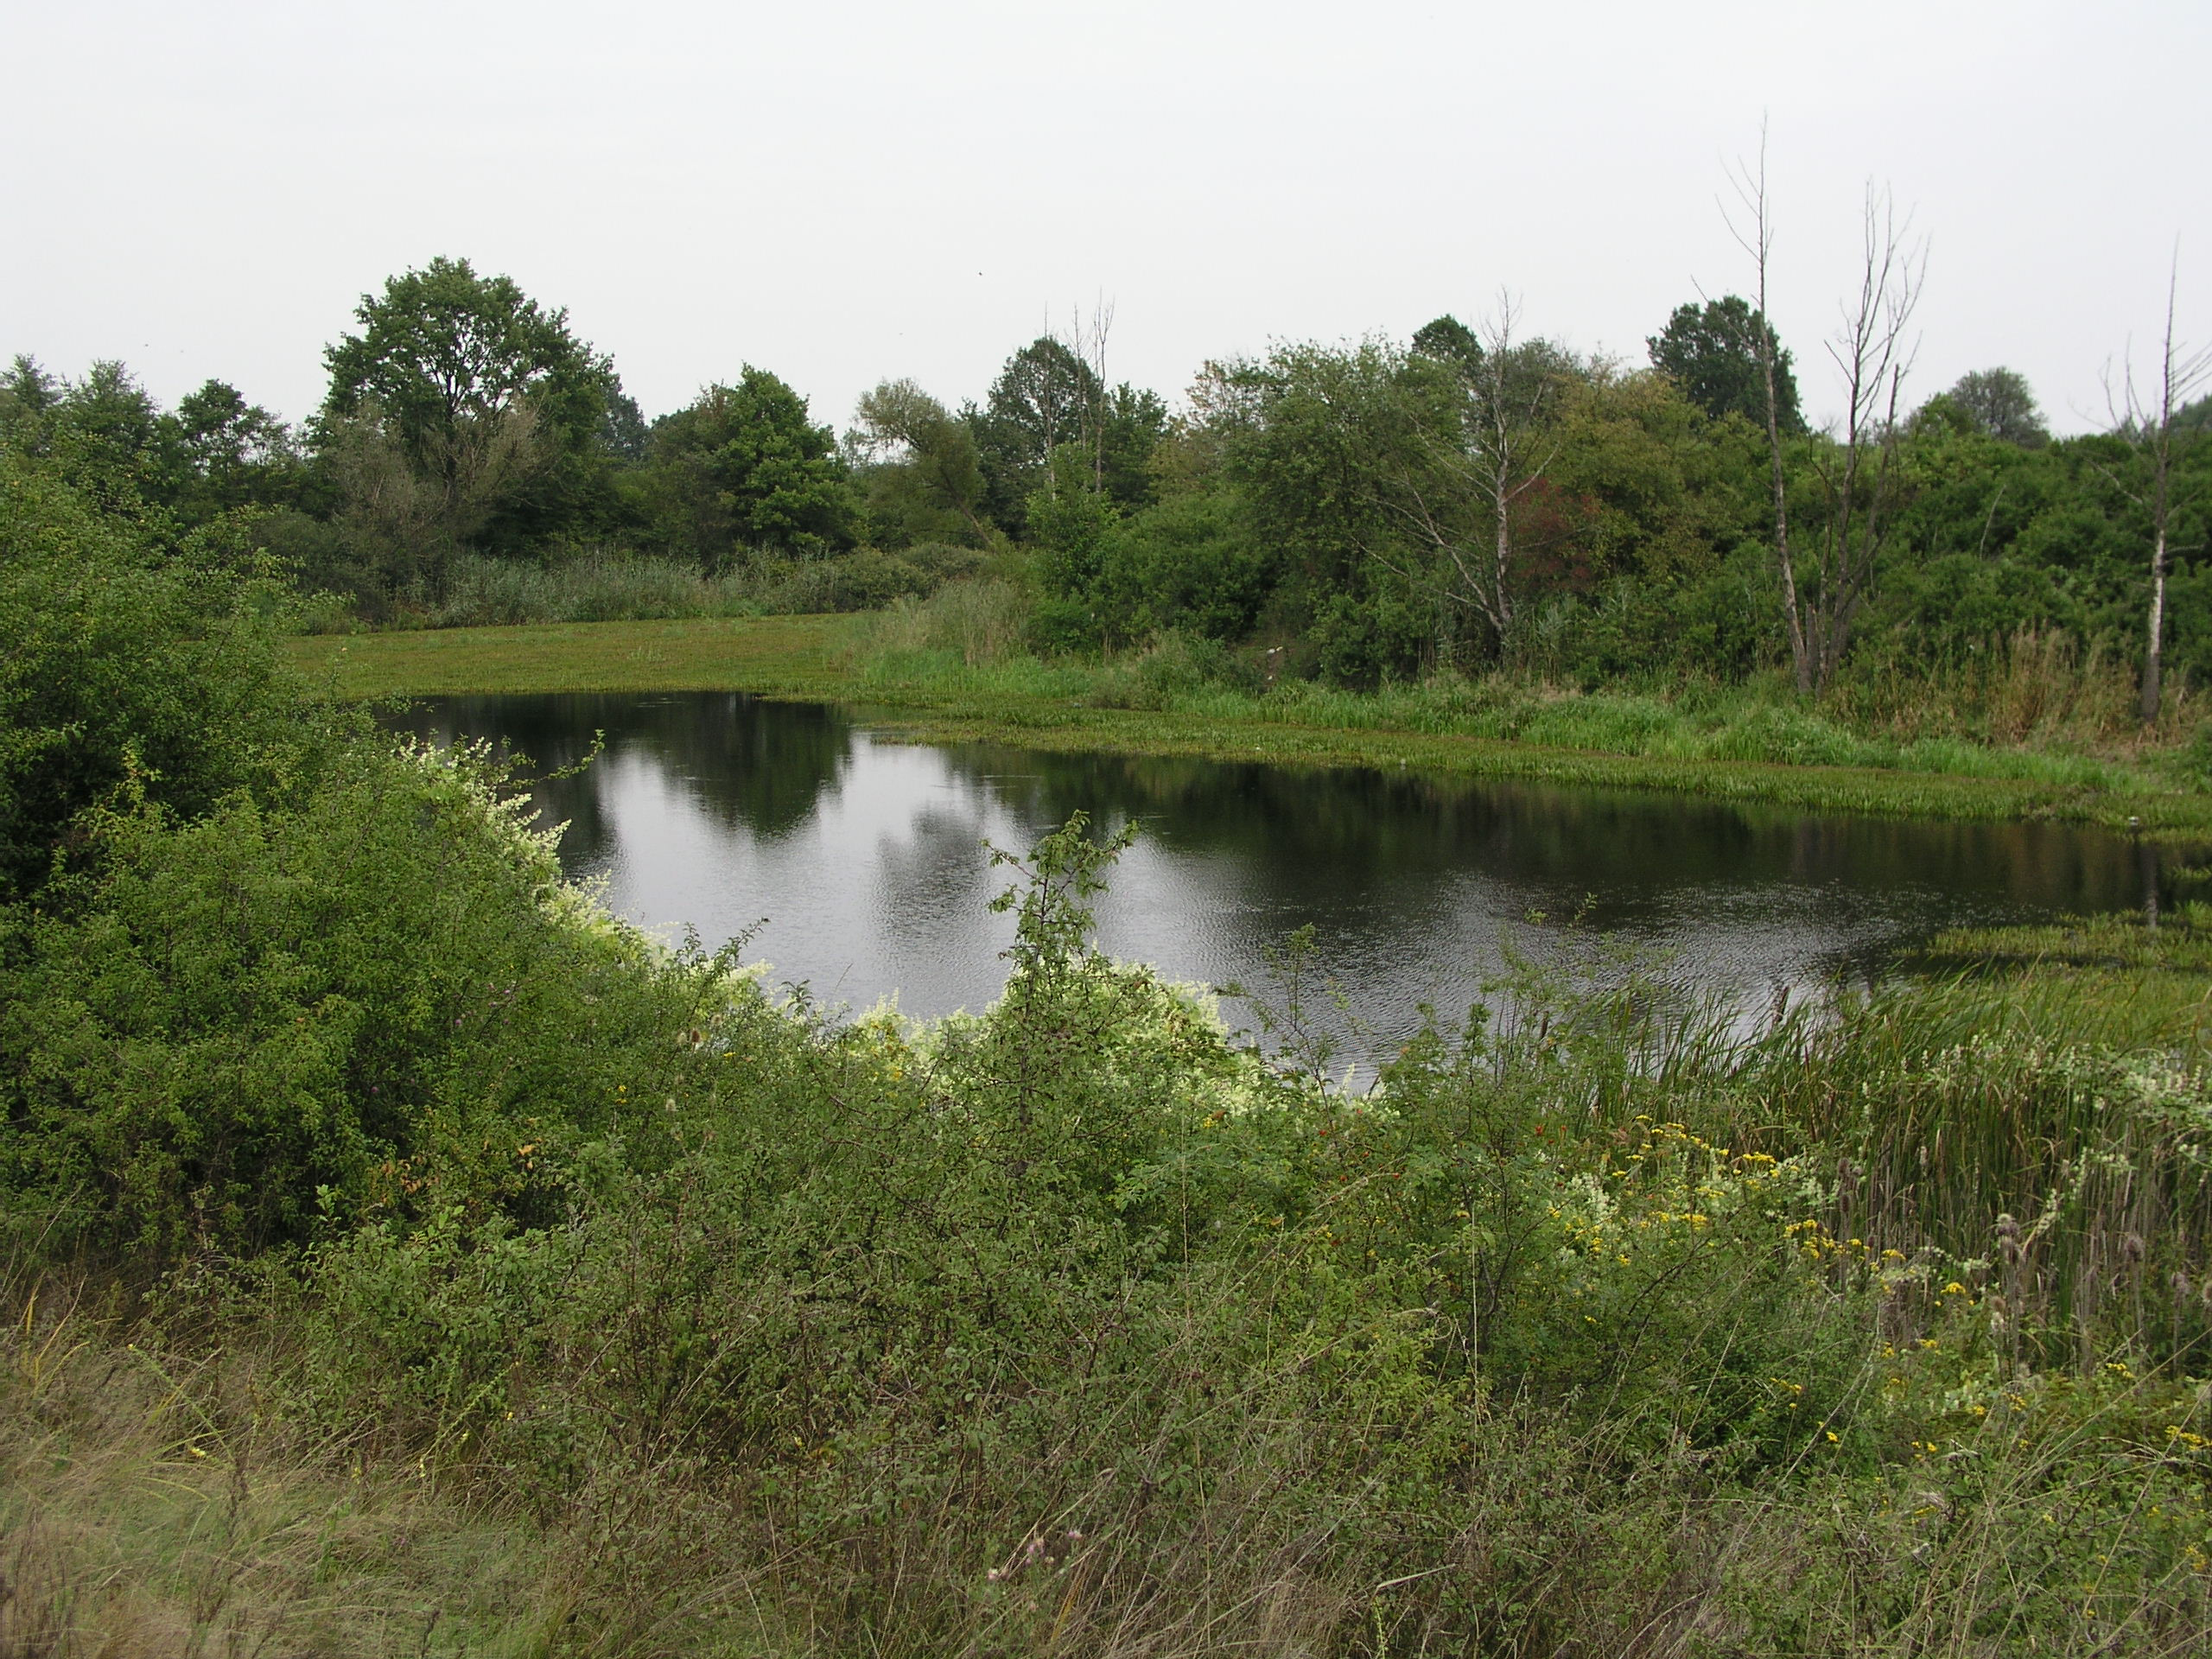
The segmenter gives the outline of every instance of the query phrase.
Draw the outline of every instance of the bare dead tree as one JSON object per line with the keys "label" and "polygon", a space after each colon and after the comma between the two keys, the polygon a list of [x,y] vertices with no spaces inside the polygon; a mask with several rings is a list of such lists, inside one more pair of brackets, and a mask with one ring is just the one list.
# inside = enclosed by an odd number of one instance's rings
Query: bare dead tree
{"label": "bare dead tree", "polygon": [[[1108,429],[1111,401],[1107,381],[1108,346],[1114,320],[1114,304],[1101,296],[1087,316],[1079,304],[1071,306],[1065,330],[1055,329],[1047,312],[1045,338],[1057,346],[1080,371],[1074,409],[1039,406],[1046,419],[1046,488],[1056,492],[1058,481],[1050,467],[1051,451],[1061,442],[1078,442],[1090,463],[1094,493],[1103,491]],[[1057,435],[1062,423],[1072,428],[1072,435],[1064,440]]]}
{"label": "bare dead tree", "polygon": [[1758,295],[1750,344],[1762,366],[1776,555],[1795,682],[1801,695],[1817,694],[1840,667],[1855,619],[1870,593],[1878,558],[1903,499],[1898,411],[1902,386],[1913,357],[1908,331],[1924,279],[1925,255],[1885,189],[1868,187],[1862,212],[1862,257],[1858,292],[1842,304],[1842,325],[1827,347],[1843,380],[1847,403],[1840,429],[1814,458],[1824,501],[1817,533],[1802,548],[1792,542],[1777,380],[1777,337],[1766,318],[1772,232],[1764,130],[1757,166],[1738,166],[1731,176],[1747,226],[1729,216],[1730,229],[1754,261]]}
{"label": "bare dead tree", "polygon": [[1470,410],[1464,450],[1491,519],[1491,559],[1475,586],[1478,604],[1503,639],[1511,626],[1515,607],[1510,577],[1515,563],[1514,518],[1517,505],[1542,480],[1559,448],[1546,418],[1558,390],[1548,364],[1524,361],[1529,353],[1514,339],[1518,308],[1510,295],[1501,292],[1497,308],[1481,330],[1485,353],[1476,377],[1479,391]]}
{"label": "bare dead tree", "polygon": [[1724,217],[1738,242],[1753,258],[1756,277],[1753,339],[1749,342],[1762,369],[1765,429],[1769,444],[1774,545],[1796,682],[1801,695],[1812,690],[1811,660],[1800,607],[1789,531],[1785,468],[1779,423],[1775,333],[1769,321],[1768,282],[1773,234],[1766,176],[1767,133],[1763,122],[1756,171],[1738,162],[1730,179],[1749,221],[1749,228],[1739,227],[1724,207]]}
{"label": "bare dead tree", "polygon": [[2146,728],[2157,722],[2161,702],[2165,599],[2170,564],[2176,442],[2175,415],[2212,372],[2212,347],[2190,349],[2175,338],[2177,254],[2170,270],[2168,300],[2159,357],[2155,402],[2139,392],[2131,365],[2125,367],[2117,390],[2107,381],[2107,395],[2115,431],[2136,445],[2147,465],[2148,477],[2135,487],[2114,476],[2122,489],[2147,515],[2152,543],[2145,665],[2140,685],[2139,719]]}
{"label": "bare dead tree", "polygon": [[1907,335],[1924,277],[1925,251],[1909,238],[1910,221],[1900,222],[1887,190],[1868,187],[1863,210],[1861,274],[1858,293],[1842,306],[1842,325],[1827,346],[1844,383],[1847,402],[1840,444],[1815,451],[1815,466],[1826,497],[1815,553],[1815,583],[1800,596],[1803,632],[1811,654],[1811,690],[1824,688],[1840,664],[1853,621],[1871,590],[1879,557],[1904,495],[1899,412],[1902,386],[1915,353]]}
{"label": "bare dead tree", "polygon": [[1072,312],[1071,344],[1094,378],[1090,395],[1083,411],[1084,438],[1092,465],[1094,493],[1103,493],[1108,429],[1111,398],[1108,372],[1108,346],[1114,320],[1114,304],[1102,296],[1097,299],[1087,321],[1078,308]]}
{"label": "bare dead tree", "polygon": [[[1444,579],[1426,578],[1446,597],[1473,608],[1502,642],[1517,616],[1516,571],[1522,552],[1516,518],[1527,498],[1541,482],[1560,447],[1548,418],[1558,392],[1556,363],[1543,342],[1517,340],[1518,304],[1510,294],[1501,293],[1497,308],[1480,328],[1482,359],[1461,373],[1457,419],[1443,430],[1419,430],[1408,446],[1405,462],[1394,468],[1377,499],[1403,535],[1425,552]],[[1382,547],[1369,550],[1408,580],[1423,579]]]}

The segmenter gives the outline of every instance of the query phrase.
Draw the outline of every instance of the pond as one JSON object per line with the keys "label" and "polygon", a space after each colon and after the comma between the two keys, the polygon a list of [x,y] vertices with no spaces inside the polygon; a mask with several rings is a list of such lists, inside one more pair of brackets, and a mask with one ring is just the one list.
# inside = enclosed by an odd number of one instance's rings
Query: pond
{"label": "pond", "polygon": [[[580,773],[539,785],[541,811],[568,826],[559,852],[572,876],[601,879],[613,909],[665,936],[690,926],[711,946],[757,925],[746,950],[819,1001],[863,1010],[888,997],[917,1017],[982,1007],[1000,992],[1012,923],[988,908],[1008,874],[991,868],[984,842],[1022,852],[1080,807],[1109,830],[1135,817],[1142,831],[1096,908],[1101,946],[1183,981],[1263,992],[1287,935],[1311,925],[1314,969],[1344,996],[1351,1058],[1378,1057],[1420,1027],[1424,1004],[1454,1023],[1517,955],[1541,960],[1602,940],[1663,957],[1667,975],[1753,1013],[1843,976],[1866,976],[1936,929],[2140,906],[2163,879],[2158,852],[2112,832],[2040,823],[1964,823],[1825,816],[1656,792],[1581,790],[1424,775],[896,742],[875,734],[863,712],[717,694],[463,697],[427,700],[402,718],[431,738],[490,738],[550,770],[574,765],[603,730],[605,752]],[[1251,1025],[1249,1007],[1224,1006],[1232,1025]]]}

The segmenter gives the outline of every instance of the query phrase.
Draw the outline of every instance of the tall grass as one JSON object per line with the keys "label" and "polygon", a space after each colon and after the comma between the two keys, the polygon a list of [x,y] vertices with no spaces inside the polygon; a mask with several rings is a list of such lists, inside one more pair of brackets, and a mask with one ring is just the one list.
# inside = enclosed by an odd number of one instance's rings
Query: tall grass
{"label": "tall grass", "polygon": [[[374,620],[386,626],[440,628],[825,613],[872,609],[932,591],[949,576],[973,570],[981,560],[967,550],[931,545],[892,554],[869,549],[813,560],[755,556],[721,574],[707,574],[690,562],[593,549],[563,550],[542,559],[463,555],[452,561],[436,588],[399,593],[374,608]],[[308,595],[298,620],[311,632],[346,632],[363,626],[364,612],[341,594]]]}
{"label": "tall grass", "polygon": [[10,1274],[7,1332],[0,1337],[0,1654],[12,1659],[302,1654],[544,1653],[557,1637],[566,1580],[561,1541],[454,1500],[400,1460],[378,1459],[270,1408],[270,1391],[281,1385],[283,1347],[251,1338],[219,1347],[162,1341],[155,1328],[82,1298],[83,1281]]}
{"label": "tall grass", "polygon": [[667,559],[613,557],[594,552],[554,564],[469,556],[454,561],[443,594],[425,610],[424,620],[431,626],[500,626],[543,622],[582,622],[759,614],[758,582],[745,576],[704,577],[695,566]]}
{"label": "tall grass", "polygon": [[[1826,701],[1843,722],[1908,744],[1932,737],[1958,738],[1982,743],[2135,752],[2147,739],[2139,721],[2137,677],[2131,664],[2101,639],[2087,645],[2063,630],[2023,628],[2010,636],[1934,663],[1887,658],[1853,667],[1828,693]],[[2192,731],[2202,721],[2201,700],[2183,676],[2167,686],[2160,723],[2169,733]]]}
{"label": "tall grass", "polygon": [[[1662,692],[1565,689],[1503,673],[1474,678],[1451,672],[1361,692],[1285,677],[1268,683],[1262,658],[1174,633],[1104,660],[1033,658],[1025,648],[1022,595],[1007,584],[952,583],[924,601],[903,601],[854,647],[855,676],[878,690],[1056,696],[1097,707],[1160,710],[1203,721],[1266,723],[1342,731],[1403,732],[1632,757],[1689,766],[1723,761],[1860,768],[2030,783],[2088,794],[2167,790],[2171,783],[2141,768],[2144,739],[2127,716],[2126,674],[2095,652],[2080,664],[2065,636],[2021,635],[1988,665],[1947,671],[1911,688],[1892,677],[1876,690],[1855,683],[1809,706],[1777,684],[1684,684]],[[2193,730],[2196,703],[2184,687],[2174,692],[2168,735]]]}

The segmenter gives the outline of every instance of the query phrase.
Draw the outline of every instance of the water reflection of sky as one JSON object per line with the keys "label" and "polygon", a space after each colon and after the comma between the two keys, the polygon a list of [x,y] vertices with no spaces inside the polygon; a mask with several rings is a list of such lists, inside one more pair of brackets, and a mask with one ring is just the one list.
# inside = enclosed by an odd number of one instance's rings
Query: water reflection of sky
{"label": "water reflection of sky", "polygon": [[581,775],[543,785],[546,811],[570,824],[562,854],[571,874],[602,879],[616,911],[670,935],[690,925],[711,945],[762,922],[747,950],[823,1001],[864,1008],[889,997],[918,1016],[982,1007],[999,992],[1012,922],[988,909],[1008,874],[990,868],[984,842],[1021,851],[1080,806],[1109,828],[1135,816],[1144,828],[1096,907],[1102,947],[1190,982],[1264,986],[1269,956],[1295,928],[1313,926],[1316,967],[1344,992],[1377,1051],[1415,1030],[1424,1002],[1455,1022],[1517,950],[1540,957],[1613,945],[1665,957],[1669,976],[1755,1009],[1842,973],[1872,972],[1888,954],[1941,926],[2135,906],[2144,892],[2142,852],[2122,837],[2049,825],[1949,824],[1828,817],[1671,797],[1109,756],[1051,756],[978,747],[942,748],[886,742],[835,711],[703,694],[690,696],[453,698],[423,706],[415,723],[433,734],[500,738],[549,769],[578,758],[603,728],[607,753]]}

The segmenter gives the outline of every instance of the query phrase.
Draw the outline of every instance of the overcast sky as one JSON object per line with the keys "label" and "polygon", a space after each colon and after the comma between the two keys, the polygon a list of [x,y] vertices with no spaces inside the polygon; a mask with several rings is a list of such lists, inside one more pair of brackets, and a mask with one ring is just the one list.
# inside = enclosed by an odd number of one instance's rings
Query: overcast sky
{"label": "overcast sky", "polygon": [[607,353],[649,416],[753,362],[781,374],[841,426],[868,385],[911,375],[950,402],[982,394],[1004,356],[1079,303],[1111,302],[1110,372],[1175,396],[1205,358],[1262,351],[1271,340],[1407,334],[1442,310],[1474,321],[1510,289],[1534,332],[1636,359],[1676,303],[1750,283],[1716,205],[1729,162],[1754,153],[1765,115],[1777,233],[1772,310],[1816,416],[1836,402],[1821,345],[1853,276],[1866,182],[1887,184],[1929,243],[1915,394],[1997,363],[2026,372],[2060,430],[2101,424],[2107,360],[2154,352],[2177,238],[2182,333],[2212,340],[2212,3],[2199,0],[1805,4],[1780,0],[1528,4],[1119,0],[1109,6],[969,0],[633,0],[629,5],[329,0],[0,0],[0,346],[73,375],[100,357],[124,359],[166,403],[212,375],[292,417],[320,402],[322,349],[385,276],[443,252],[512,276]]}

